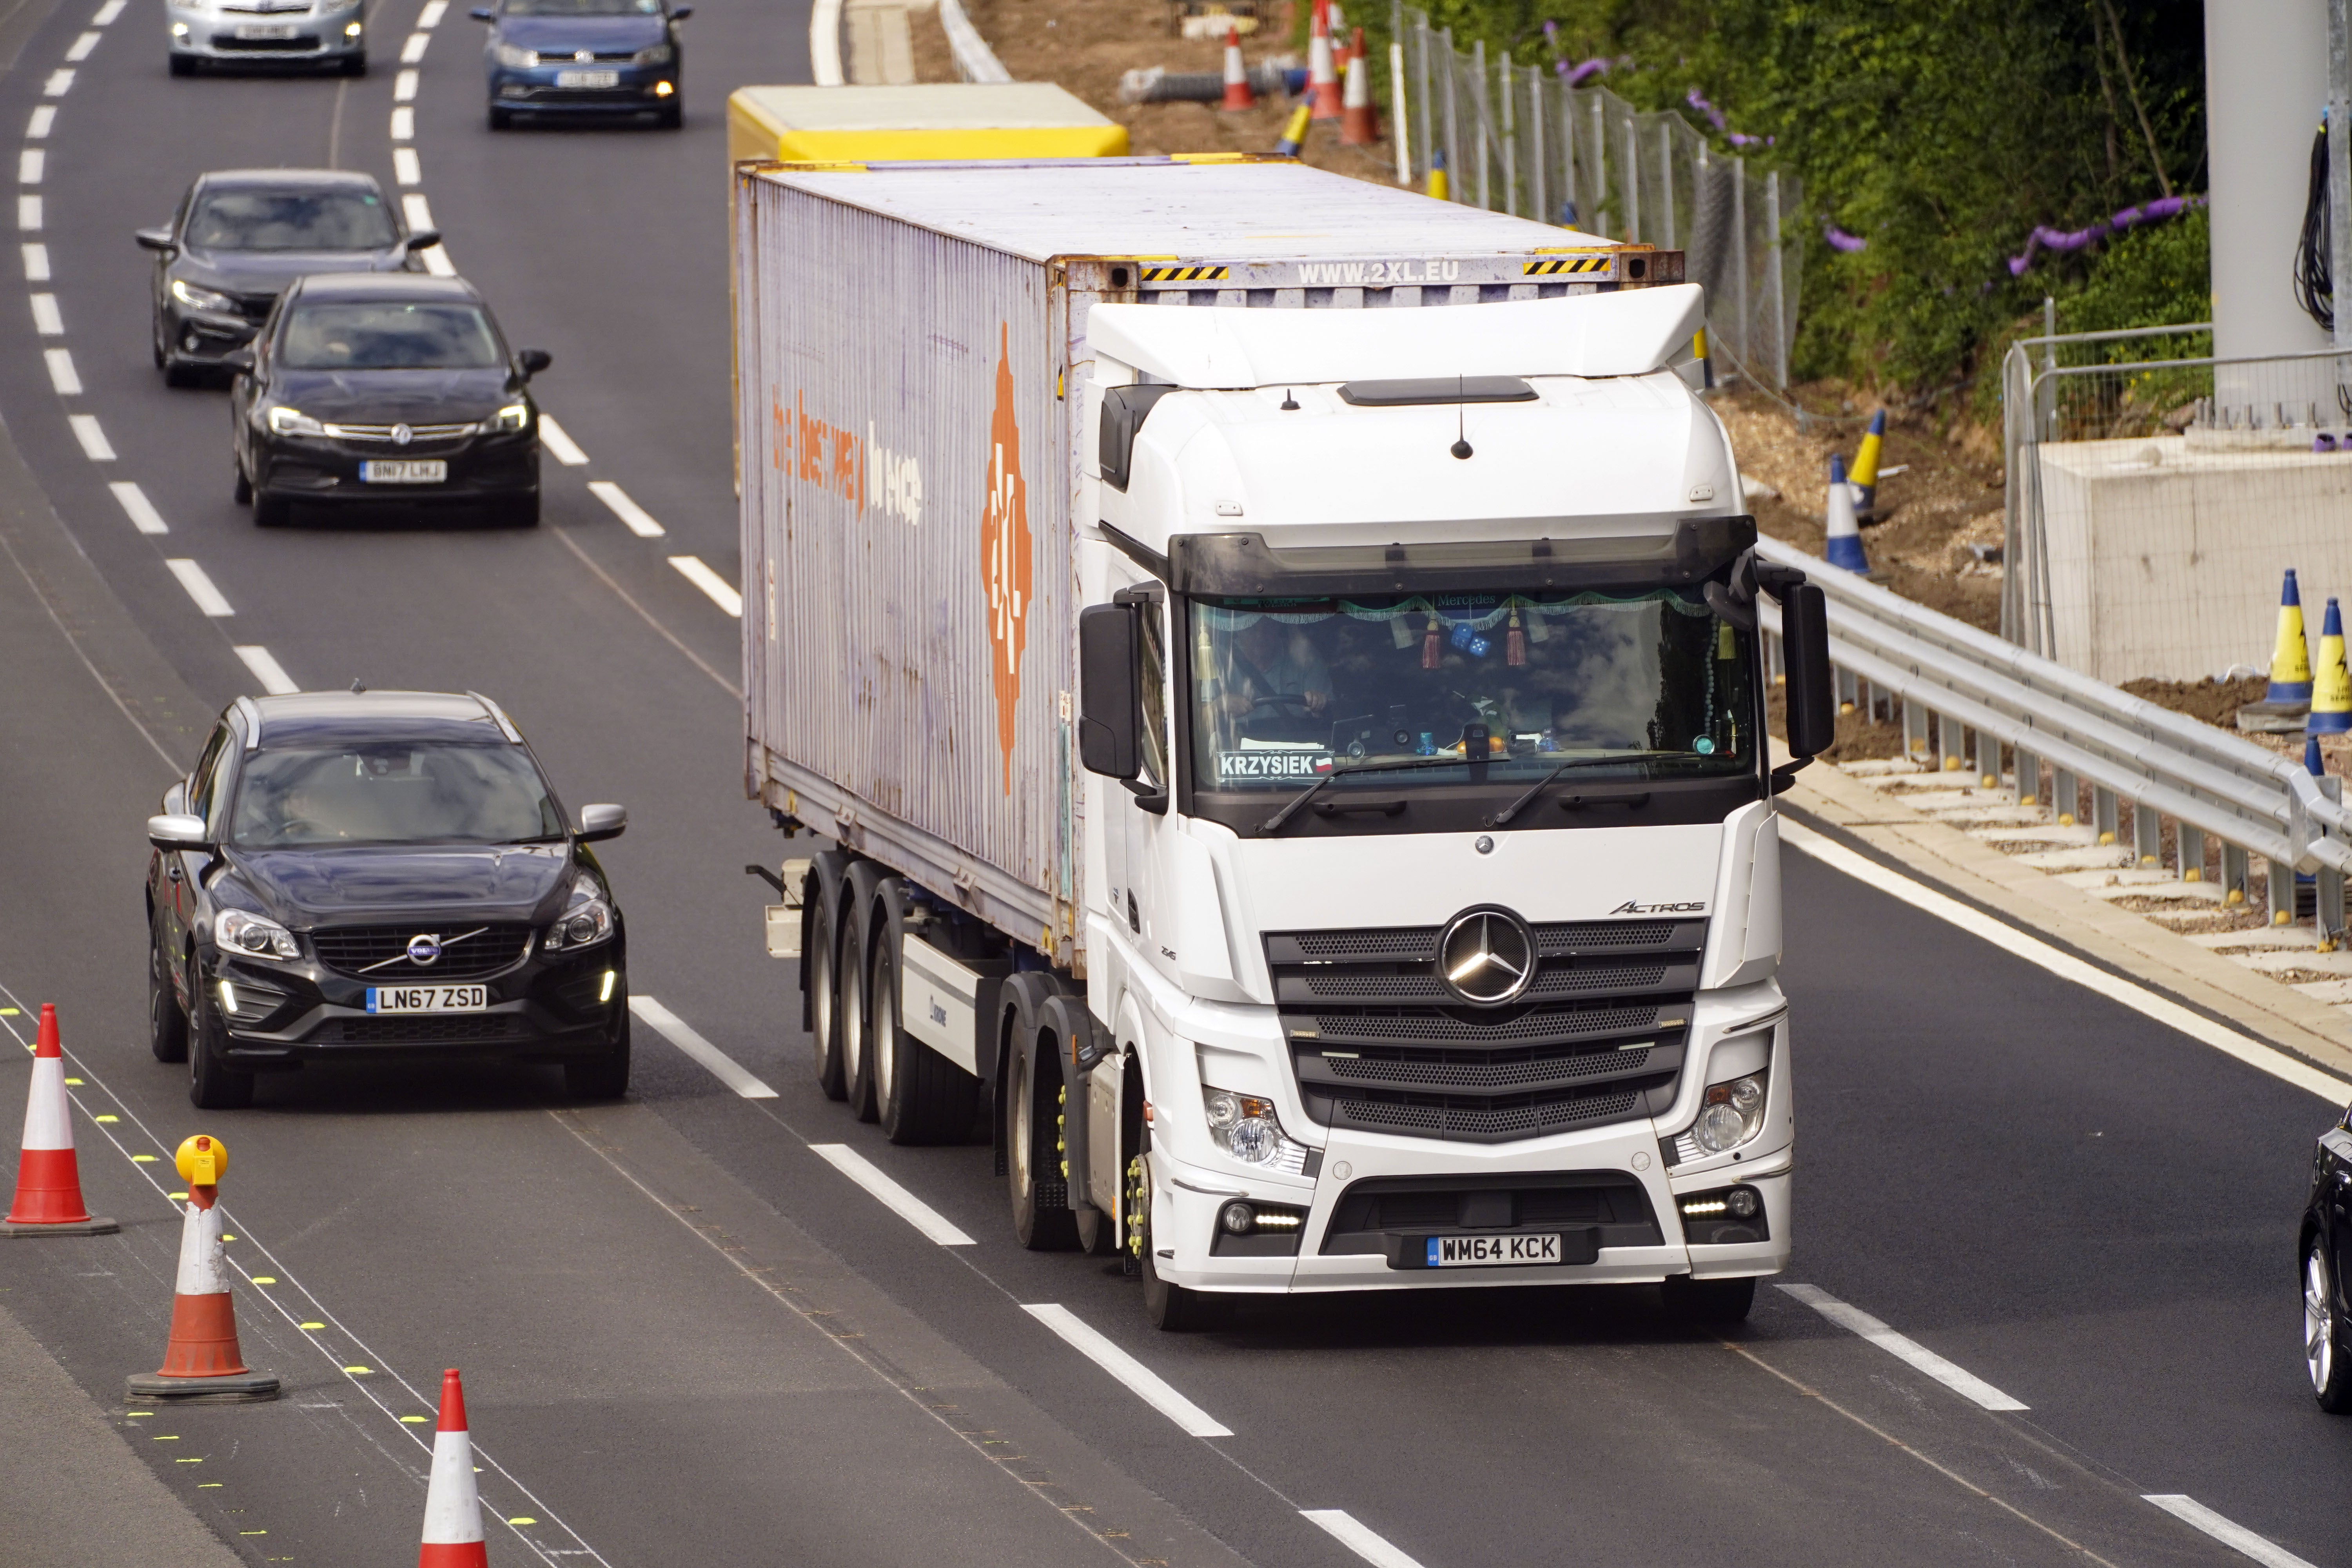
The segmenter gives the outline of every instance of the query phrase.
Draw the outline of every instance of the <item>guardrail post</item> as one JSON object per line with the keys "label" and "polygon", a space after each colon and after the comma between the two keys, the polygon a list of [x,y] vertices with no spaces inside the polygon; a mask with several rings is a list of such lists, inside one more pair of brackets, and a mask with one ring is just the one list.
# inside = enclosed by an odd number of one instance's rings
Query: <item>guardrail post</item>
{"label": "guardrail post", "polygon": [[1999,789],[2001,782],[2001,748],[1999,740],[1980,730],[1970,731],[1972,763],[1979,776],[1979,787],[1989,790]]}
{"label": "guardrail post", "polygon": [[2035,805],[2041,803],[2041,760],[2036,754],[2021,746],[2012,748],[2013,763],[2014,796],[2019,805]]}
{"label": "guardrail post", "polygon": [[2225,906],[2244,906],[2250,898],[2250,858],[2245,848],[2225,841],[2221,847],[2221,869]]}
{"label": "guardrail post", "polygon": [[1836,688],[1841,711],[1853,711],[1858,708],[1861,698],[1859,679],[1851,669],[1835,669]]}
{"label": "guardrail post", "polygon": [[2079,806],[2079,783],[2076,775],[2069,770],[2053,768],[2052,777],[2052,800],[2057,823],[2062,826],[2074,826]]}
{"label": "guardrail post", "polygon": [[2205,859],[2205,837],[2202,830],[2184,822],[2176,823],[2176,870],[2183,882],[2199,882],[2202,880]]}
{"label": "guardrail post", "polygon": [[2153,808],[2136,801],[2133,805],[2135,847],[2139,867],[2155,868],[2161,866],[2161,816]]}
{"label": "guardrail post", "polygon": [[2113,790],[2095,784],[2093,790],[2093,825],[2099,845],[2113,845],[2117,841],[2119,824],[2118,798]]}
{"label": "guardrail post", "polygon": [[[2344,934],[2346,910],[2344,872],[2323,862],[2315,873],[2315,920],[2319,951],[2335,952],[2340,944]],[[2330,800],[2341,802],[2343,781],[2339,776],[2325,774],[2317,781],[2322,794]]]}
{"label": "guardrail post", "polygon": [[1906,758],[1916,763],[1928,752],[1928,711],[1923,705],[1906,697],[1892,699],[1901,704]]}
{"label": "guardrail post", "polygon": [[2266,896],[2270,923],[2274,926],[2286,926],[2294,924],[2297,914],[2295,873],[2292,864],[2272,859],[2266,863]]}

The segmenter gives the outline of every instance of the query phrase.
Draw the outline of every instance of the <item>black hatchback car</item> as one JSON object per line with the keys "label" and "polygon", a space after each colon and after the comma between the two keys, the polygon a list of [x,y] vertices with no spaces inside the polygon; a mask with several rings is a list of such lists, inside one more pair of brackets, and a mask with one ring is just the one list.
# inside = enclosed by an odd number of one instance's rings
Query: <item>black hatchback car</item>
{"label": "black hatchback car", "polygon": [[158,254],[152,281],[152,346],[154,360],[170,385],[185,386],[225,370],[224,357],[249,342],[289,281],[320,272],[389,272],[418,268],[417,253],[440,242],[436,230],[405,233],[377,182],[366,174],[320,170],[222,170],[201,175],[190,185],[169,225],[136,231],[138,244]]}
{"label": "black hatchback car", "polygon": [[163,1062],[188,1061],[193,1103],[208,1110],[249,1104],[256,1074],[320,1061],[488,1058],[561,1063],[574,1096],[606,1099],[625,1092],[631,1063],[625,926],[608,880],[589,846],[625,830],[622,807],[589,805],[572,824],[520,733],[495,703],[478,695],[355,691],[241,699],[221,716],[189,777],[172,787],[148,827],[149,1005],[152,1051]]}
{"label": "black hatchback car", "polygon": [[2302,1223],[2298,1253],[2304,1298],[2304,1333],[2306,1367],[2315,1397],[2324,1409],[2337,1414],[2352,1412],[2352,1109],[2320,1137],[2315,1150],[2312,1186]]}
{"label": "black hatchback car", "polygon": [[539,521],[539,426],[528,382],[551,362],[541,350],[511,350],[478,294],[463,279],[405,274],[313,276],[290,285],[251,346],[229,357],[241,372],[232,392],[232,437],[236,500],[252,505],[257,525],[282,525],[296,504],[462,503],[495,512],[503,521],[530,527]]}

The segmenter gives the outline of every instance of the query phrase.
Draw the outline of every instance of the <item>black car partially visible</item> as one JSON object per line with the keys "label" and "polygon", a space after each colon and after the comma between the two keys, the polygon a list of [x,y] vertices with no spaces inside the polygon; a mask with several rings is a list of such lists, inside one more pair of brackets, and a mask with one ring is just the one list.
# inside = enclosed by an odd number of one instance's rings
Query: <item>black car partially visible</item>
{"label": "black car partially visible", "polygon": [[405,232],[376,181],[367,174],[342,171],[277,169],[214,172],[200,176],[188,187],[170,224],[136,232],[138,244],[157,253],[152,286],[152,353],[169,385],[187,386],[226,369],[223,357],[248,342],[289,281],[312,274],[412,270],[418,267],[417,253],[440,242],[437,231]]}
{"label": "black car partially visible", "polygon": [[513,525],[534,526],[539,519],[539,426],[528,382],[551,362],[541,350],[511,350],[478,294],[460,279],[394,274],[313,276],[290,286],[250,347],[230,356],[241,371],[232,391],[232,437],[237,501],[251,504],[258,525],[283,525],[297,504],[339,506],[362,503],[474,507]]}
{"label": "black car partially visible", "polygon": [[152,850],[147,881],[151,1047],[158,1060],[189,1062],[192,1101],[207,1110],[249,1104],[256,1075],[321,1061],[488,1058],[562,1064],[573,1096],[605,1099],[625,1093],[631,1068],[628,994],[622,913],[590,844],[619,836],[626,816],[619,805],[587,805],[572,823],[517,729],[492,701],[478,695],[358,691],[241,699],[222,715],[190,776],[172,787],[147,829]]}
{"label": "black car partially visible", "polygon": [[2315,1395],[2323,1409],[2338,1414],[2352,1412],[2352,1109],[2318,1139],[2314,1153],[2313,1182],[2300,1229],[2299,1256],[2304,1299],[2304,1329],[2306,1368]]}

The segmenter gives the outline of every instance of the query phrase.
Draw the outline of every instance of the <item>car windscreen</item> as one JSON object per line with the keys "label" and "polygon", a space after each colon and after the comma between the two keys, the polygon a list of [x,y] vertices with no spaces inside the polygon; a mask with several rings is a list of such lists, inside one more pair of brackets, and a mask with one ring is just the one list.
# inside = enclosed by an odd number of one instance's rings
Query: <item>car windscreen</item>
{"label": "car windscreen", "polygon": [[263,751],[244,760],[230,818],[229,843],[246,849],[270,849],[371,844],[511,843],[561,837],[565,824],[529,754],[513,745],[403,742]]}
{"label": "car windscreen", "polygon": [[467,302],[307,302],[291,310],[283,329],[278,361],[287,368],[322,370],[365,369],[477,369],[499,367],[505,359],[485,311]]}
{"label": "car windscreen", "polygon": [[201,249],[273,251],[380,251],[393,247],[399,237],[391,216],[378,194],[350,189],[299,191],[230,188],[205,191],[195,203],[184,231],[184,244]]}
{"label": "car windscreen", "polygon": [[506,16],[657,16],[662,14],[662,0],[508,0],[501,9]]}
{"label": "car windscreen", "polygon": [[[1468,762],[1484,761],[1483,782],[1536,781],[1571,758],[1590,775],[1692,778],[1742,773],[1756,768],[1750,640],[1712,613],[1694,589],[1624,594],[1497,591],[1487,593],[1283,598],[1196,598],[1190,602],[1189,667],[1194,785],[1202,791],[1292,791],[1323,778],[1366,767],[1365,785],[1389,792],[1464,783]],[[1465,755],[1465,731],[1475,724],[1489,737],[1486,759]]]}

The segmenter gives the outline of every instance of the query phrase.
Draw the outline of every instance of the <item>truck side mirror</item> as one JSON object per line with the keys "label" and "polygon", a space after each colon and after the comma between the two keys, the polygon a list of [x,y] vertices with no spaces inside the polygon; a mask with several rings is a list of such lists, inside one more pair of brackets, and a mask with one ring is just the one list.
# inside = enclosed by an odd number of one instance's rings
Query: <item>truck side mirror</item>
{"label": "truck side mirror", "polygon": [[1140,773],[1140,687],[1137,615],[1133,605],[1115,604],[1088,606],[1079,617],[1080,755],[1087,772],[1124,781],[1135,780]]}
{"label": "truck side mirror", "polygon": [[1837,710],[1833,675],[1829,654],[1825,595],[1819,586],[1806,583],[1780,593],[1785,676],[1786,727],[1789,748],[1793,757],[1811,758],[1834,744]]}

